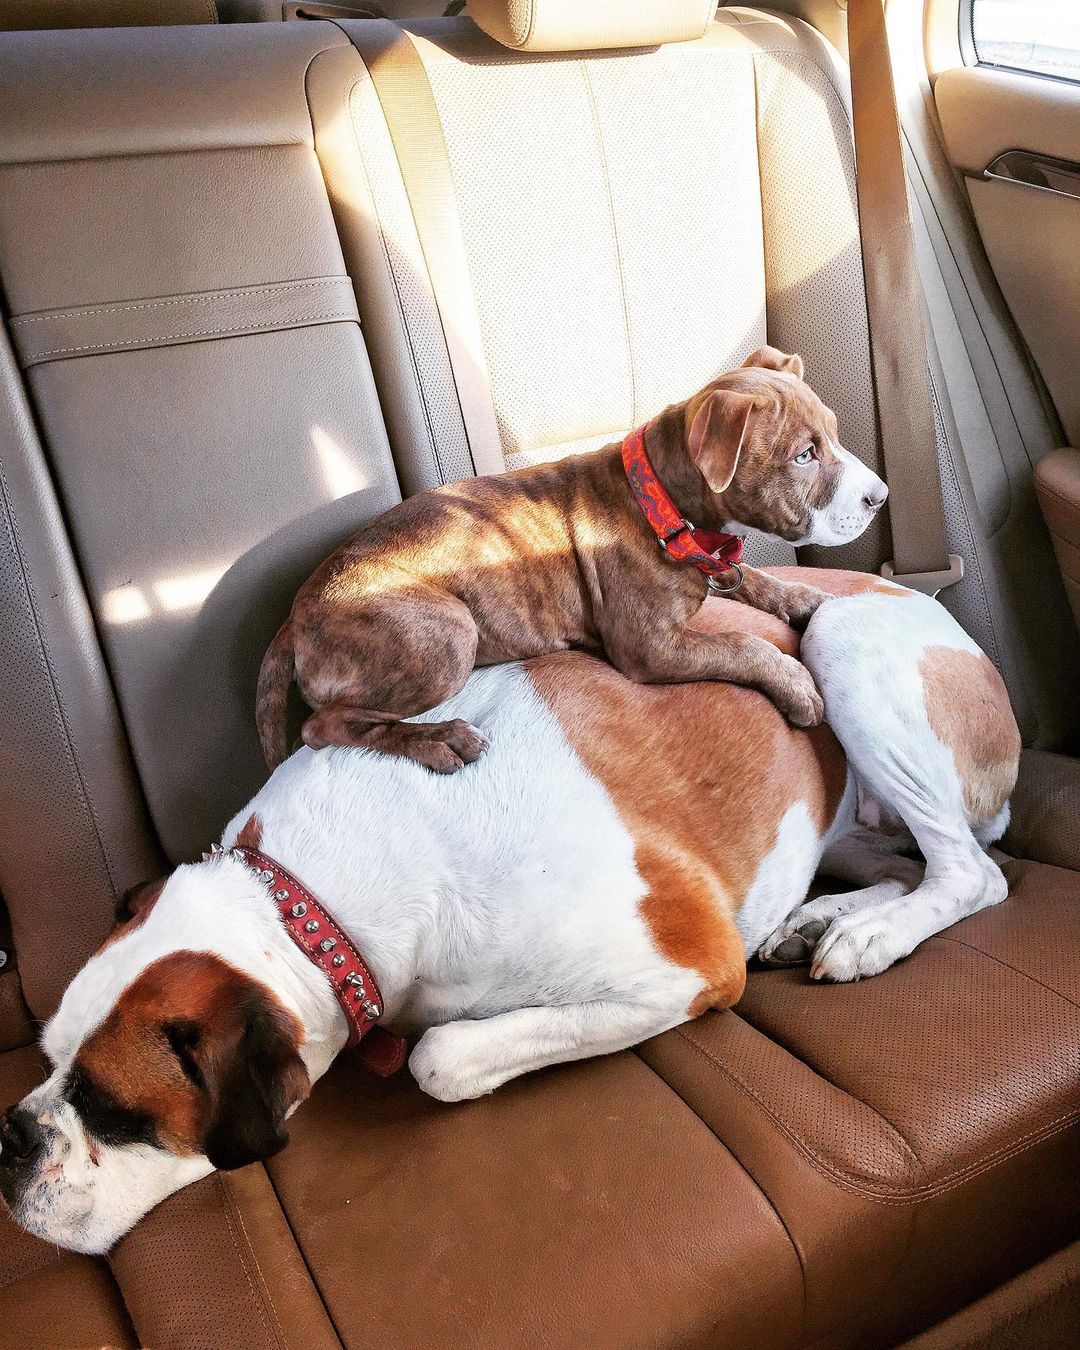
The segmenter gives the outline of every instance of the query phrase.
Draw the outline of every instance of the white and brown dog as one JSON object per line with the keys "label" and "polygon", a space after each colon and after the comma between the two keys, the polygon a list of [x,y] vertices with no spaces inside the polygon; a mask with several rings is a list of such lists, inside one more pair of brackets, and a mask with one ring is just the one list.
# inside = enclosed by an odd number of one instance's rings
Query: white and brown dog
{"label": "white and brown dog", "polygon": [[[794,729],[761,694],[726,684],[635,684],[592,655],[568,653],[480,671],[432,719],[462,718],[484,727],[492,746],[482,761],[446,780],[405,761],[355,749],[298,750],[224,831],[223,845],[250,844],[308,886],[361,951],[381,990],[383,1024],[400,1033],[422,1032],[408,1063],[423,1090],[448,1103],[490,1092],[513,1077],[551,1064],[620,1050],[740,997],[748,955],[785,962],[809,958],[813,978],[846,981],[879,973],[947,925],[1006,896],[1006,879],[984,848],[1005,830],[1020,741],[1003,685],[993,666],[936,601],[873,578],[821,571],[813,582],[837,593],[812,618],[800,651],[824,696],[830,728]],[[331,974],[302,952],[283,924],[271,874],[229,851],[178,870],[136,900],[135,911],[73,981],[42,1038],[54,1071],[0,1123],[0,1189],[19,1223],[61,1246],[103,1252],[163,1197],[206,1173],[270,1155],[287,1141],[287,1118],[346,1043],[350,1027]],[[792,652],[798,640],[779,620],[727,601],[709,601],[697,620],[707,632],[754,631]],[[818,867],[858,888],[804,902]]]}

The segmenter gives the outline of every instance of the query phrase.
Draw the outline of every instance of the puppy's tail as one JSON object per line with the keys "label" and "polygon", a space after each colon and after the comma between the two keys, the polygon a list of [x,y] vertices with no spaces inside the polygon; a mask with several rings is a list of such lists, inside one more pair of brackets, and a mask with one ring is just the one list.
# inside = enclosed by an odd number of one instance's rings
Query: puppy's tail
{"label": "puppy's tail", "polygon": [[290,620],[286,619],[264,655],[259,674],[256,697],[256,721],[262,750],[268,767],[272,770],[287,758],[287,719],[288,691],[295,671],[294,654]]}

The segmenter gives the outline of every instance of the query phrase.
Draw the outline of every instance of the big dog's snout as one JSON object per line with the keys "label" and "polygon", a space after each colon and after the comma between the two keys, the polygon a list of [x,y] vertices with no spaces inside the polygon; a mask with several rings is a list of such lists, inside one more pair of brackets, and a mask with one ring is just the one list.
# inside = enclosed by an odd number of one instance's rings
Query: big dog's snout
{"label": "big dog's snout", "polygon": [[0,1119],[0,1192],[7,1198],[17,1182],[34,1160],[42,1147],[43,1138],[41,1129],[34,1116],[19,1104],[9,1108]]}

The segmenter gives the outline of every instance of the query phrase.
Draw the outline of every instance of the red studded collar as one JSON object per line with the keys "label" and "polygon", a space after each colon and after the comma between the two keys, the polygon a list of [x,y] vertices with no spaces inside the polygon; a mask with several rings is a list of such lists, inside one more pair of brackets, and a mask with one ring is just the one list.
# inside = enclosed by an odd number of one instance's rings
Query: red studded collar
{"label": "red studded collar", "polygon": [[369,1038],[358,1052],[362,1060],[376,1072],[387,1076],[405,1062],[405,1040],[377,1025],[383,1011],[383,1002],[377,981],[355,945],[309,889],[280,864],[258,850],[243,844],[226,851],[241,859],[269,889],[291,939],[326,976],[343,1011],[349,1028],[348,1048],[357,1047],[365,1037]]}

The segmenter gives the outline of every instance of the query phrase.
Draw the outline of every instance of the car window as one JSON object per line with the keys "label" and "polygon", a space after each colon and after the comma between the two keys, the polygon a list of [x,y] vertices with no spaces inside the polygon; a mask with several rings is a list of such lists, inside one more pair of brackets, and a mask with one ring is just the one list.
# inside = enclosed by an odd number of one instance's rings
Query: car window
{"label": "car window", "polygon": [[1076,0],[969,0],[971,7],[971,34],[976,55],[980,64],[1000,66],[1080,81],[1080,2]]}

